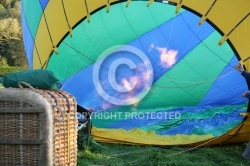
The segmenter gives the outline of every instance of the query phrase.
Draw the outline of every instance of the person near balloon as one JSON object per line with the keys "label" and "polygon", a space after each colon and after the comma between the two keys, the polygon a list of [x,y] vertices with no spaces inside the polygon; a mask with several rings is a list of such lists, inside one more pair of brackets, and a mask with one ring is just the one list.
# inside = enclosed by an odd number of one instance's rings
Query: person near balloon
{"label": "person near balloon", "polygon": [[[245,79],[248,84],[250,84],[250,72],[246,71],[245,70],[242,64],[239,63],[236,67],[237,70],[241,72],[241,74]],[[246,98],[250,99],[250,91],[246,91],[248,92],[244,92],[242,95],[242,97],[246,97]]]}
{"label": "person near balloon", "polygon": [[[249,72],[244,69],[243,65],[239,63],[236,67],[237,70],[241,72],[241,74],[245,79],[248,84],[250,83],[250,72]],[[249,141],[246,148],[245,149],[242,155],[243,158],[249,160],[250,158],[250,141]],[[246,91],[248,92],[244,92],[242,95],[242,97],[244,97],[250,99],[250,91]]]}

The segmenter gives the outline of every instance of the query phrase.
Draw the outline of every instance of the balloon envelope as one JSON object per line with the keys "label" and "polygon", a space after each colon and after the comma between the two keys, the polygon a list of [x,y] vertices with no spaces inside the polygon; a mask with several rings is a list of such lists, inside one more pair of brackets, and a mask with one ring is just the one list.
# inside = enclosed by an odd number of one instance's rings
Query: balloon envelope
{"label": "balloon envelope", "polygon": [[[29,1],[22,1],[22,14],[25,48],[30,68],[43,68],[53,71],[62,83],[62,89],[74,95],[79,105],[95,109],[93,120],[93,130],[94,138],[98,141],[165,145],[188,144],[206,140],[223,135],[241,123],[244,118],[238,115],[247,110],[247,100],[241,97],[241,93],[248,89],[245,80],[233,67],[238,63],[238,59],[232,47],[226,42],[219,46],[218,42],[223,37],[218,29],[214,28],[210,23],[205,21],[199,26],[200,17],[186,9],[182,9],[175,15],[176,5],[155,2],[151,6],[147,7],[148,2],[142,1],[131,2],[128,8],[125,1],[111,5],[108,14],[106,8],[101,8],[91,14],[90,20],[86,17],[75,16],[69,2],[61,3],[43,0],[37,1]],[[55,16],[57,23],[51,23]],[[86,7],[82,1],[82,8]],[[50,44],[42,43],[46,40]]]}

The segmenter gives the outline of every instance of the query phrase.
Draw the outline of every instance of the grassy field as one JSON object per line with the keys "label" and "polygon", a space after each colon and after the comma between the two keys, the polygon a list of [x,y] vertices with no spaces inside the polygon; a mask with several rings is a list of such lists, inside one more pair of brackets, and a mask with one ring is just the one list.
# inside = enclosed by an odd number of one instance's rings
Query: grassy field
{"label": "grassy field", "polygon": [[246,142],[241,144],[226,146],[204,147],[196,148],[171,146],[173,147],[161,147],[139,146],[133,146],[114,144],[102,144],[99,146],[92,144],[89,151],[79,150],[78,155],[78,166],[126,166],[130,165],[147,166],[208,166],[219,166],[217,165],[226,166],[250,166],[250,160],[245,160],[240,157],[246,146]]}

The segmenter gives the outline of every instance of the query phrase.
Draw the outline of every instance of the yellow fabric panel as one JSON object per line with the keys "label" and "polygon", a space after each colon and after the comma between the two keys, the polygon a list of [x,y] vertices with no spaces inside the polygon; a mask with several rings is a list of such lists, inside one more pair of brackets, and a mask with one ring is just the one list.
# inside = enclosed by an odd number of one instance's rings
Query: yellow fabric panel
{"label": "yellow fabric panel", "polygon": [[243,133],[245,134],[229,135],[224,135],[220,137],[217,137],[217,138],[204,141],[198,142],[188,145],[189,146],[205,146],[222,145],[236,143],[244,142],[248,142],[250,139],[250,134],[248,133]]}
{"label": "yellow fabric panel", "polygon": [[228,144],[235,143],[246,142],[250,140],[250,132],[249,128],[250,122],[249,123],[250,119],[249,117],[248,119],[231,130],[225,134],[219,137],[204,141],[198,142],[189,145],[192,146],[196,146],[204,144],[204,146],[208,146],[221,144]]}
{"label": "yellow fabric panel", "polygon": [[248,117],[249,118],[245,121],[244,121],[243,125],[240,130],[239,133],[247,133],[247,131],[250,135],[250,118]]}
{"label": "yellow fabric panel", "polygon": [[[43,14],[43,16],[38,27],[36,38],[35,40],[39,56],[43,65],[48,58],[51,52],[52,48],[58,44],[61,39],[65,34],[68,30],[68,26],[64,13],[61,1],[49,1],[49,3],[45,9],[44,14],[45,12],[46,22],[44,16]],[[37,53],[35,49],[34,52],[33,67],[36,68],[41,68],[40,62],[38,60]],[[52,41],[51,42],[50,35],[52,39]],[[47,26],[48,28],[49,26],[49,32],[48,30]]]}
{"label": "yellow fabric panel", "polygon": [[[207,16],[208,19],[214,24],[226,35],[247,15],[250,11],[250,1],[248,0],[230,0],[230,3],[226,0],[217,0]],[[250,43],[250,38],[249,31],[247,31],[247,26],[249,30],[250,24],[250,18],[248,15],[248,18],[241,23],[229,36],[229,38],[232,43],[236,49],[240,57],[243,57],[240,59],[244,59],[250,56],[250,49],[248,48]],[[203,15],[208,11],[212,4],[213,4],[214,0],[201,1],[199,0],[182,0],[182,5],[183,5]],[[180,0],[169,0],[176,3],[180,3]],[[247,64],[250,63],[250,62],[247,62]]]}
{"label": "yellow fabric panel", "polygon": [[243,123],[241,123],[235,127],[223,135],[228,135],[226,136],[232,135],[236,135],[243,126]]}
{"label": "yellow fabric panel", "polygon": [[[35,40],[36,49],[34,45],[33,58],[33,68],[38,69],[36,68],[41,68],[44,63],[48,58],[48,57],[50,54],[53,46],[50,40],[50,39],[46,24],[44,17],[42,17],[40,23],[39,28],[37,33],[39,34],[37,36]],[[39,58],[38,57],[39,55],[42,63],[41,65]]]}
{"label": "yellow fabric panel", "polygon": [[248,118],[243,122],[245,123],[243,124],[250,125],[250,117],[246,117]]}
{"label": "yellow fabric panel", "polygon": [[239,21],[245,17],[249,10],[249,8],[245,7],[244,9],[244,5],[249,5],[250,7],[250,1],[248,2],[245,0],[240,1],[236,0],[231,0],[230,3],[226,2],[225,1],[217,1],[213,8],[209,14],[208,17],[220,30],[224,32],[224,34],[228,34],[239,22]]}
{"label": "yellow fabric panel", "polygon": [[249,133],[250,135],[250,125],[244,125],[240,131],[238,132],[241,133]]}
{"label": "yellow fabric panel", "polygon": [[244,142],[248,142],[250,139],[250,134],[249,133],[245,133],[243,134],[238,134],[232,137],[226,137],[225,144],[240,143]]}
{"label": "yellow fabric panel", "polygon": [[[236,24],[243,18],[244,18],[249,11],[250,7],[250,1],[248,0],[240,0],[242,1],[236,0],[230,0],[230,4],[227,0],[217,0],[216,2],[210,11],[207,16],[209,20],[213,22],[220,30],[227,34],[228,33],[233,29]],[[213,4],[214,0],[205,1],[195,0],[183,0],[182,3],[185,6],[199,12],[199,13],[203,13],[205,14],[207,10],[208,11],[212,4]]]}
{"label": "yellow fabric panel", "polygon": [[[242,142],[249,141],[250,139],[250,117],[246,117],[248,118],[243,122],[233,129],[231,130],[227,133],[222,136],[223,137],[227,138],[226,140],[230,141],[228,143],[238,142]],[[229,140],[230,136],[234,136],[234,138]]]}
{"label": "yellow fabric panel", "polygon": [[182,0],[169,0],[171,2],[178,3]]}
{"label": "yellow fabric panel", "polygon": [[159,135],[152,131],[151,132],[147,132],[136,128],[128,131],[123,129],[113,129],[97,128],[93,127],[92,130],[92,135],[95,140],[99,142],[121,143],[130,144],[135,144],[135,143],[139,144],[158,145],[183,145],[206,140],[213,138],[213,136],[209,134],[200,136],[201,135],[186,135],[180,134],[172,136],[165,136]]}
{"label": "yellow fabric panel", "polygon": [[57,0],[51,0],[45,9],[45,14],[51,37],[52,37],[53,44],[56,46],[58,43],[68,30],[68,26],[63,9],[62,2]]}
{"label": "yellow fabric panel", "polygon": [[[242,60],[243,60],[249,57],[250,55],[250,14],[234,31],[230,34],[229,39],[237,50],[238,54],[240,55]],[[247,61],[245,62],[250,63],[250,59]]]}
{"label": "yellow fabric panel", "polygon": [[69,23],[69,24],[71,28],[82,19],[82,17],[86,15],[87,14],[85,8],[84,1],[82,0],[74,0],[73,4],[72,1],[73,0],[64,0],[64,5],[66,13]]}
{"label": "yellow fabric panel", "polygon": [[100,7],[105,5],[105,7],[108,1],[106,0],[100,0],[96,1],[90,0],[86,0],[87,6],[88,4],[88,9],[90,13],[92,12]]}
{"label": "yellow fabric panel", "polygon": [[192,9],[195,9],[195,11],[203,15],[205,15],[209,9],[212,4],[213,4],[214,0],[208,0],[204,1],[198,0],[183,0],[182,3],[182,5],[187,6]]}
{"label": "yellow fabric panel", "polygon": [[[42,67],[38,58],[39,53],[43,65],[47,59],[48,59],[54,44],[55,47],[67,32],[69,32],[69,27],[63,10],[62,1],[56,0],[50,0],[46,7],[44,12],[46,17],[48,27],[49,27],[50,34],[52,38],[53,45],[51,44],[51,40],[49,37],[49,33],[43,17],[42,18],[38,28],[36,39],[35,39],[38,50],[38,55],[34,48],[33,55],[33,65],[34,69]],[[64,3],[66,14],[70,27],[72,27],[79,21],[87,14],[84,0],[75,0],[73,3],[72,0],[65,0]],[[90,13],[99,8],[106,5],[107,1],[105,0],[100,0],[96,1],[90,0],[86,0],[88,7]],[[118,0],[110,0],[110,3],[117,1]]]}
{"label": "yellow fabric panel", "polygon": [[250,60],[249,60],[244,63],[244,64],[248,72],[250,69]]}

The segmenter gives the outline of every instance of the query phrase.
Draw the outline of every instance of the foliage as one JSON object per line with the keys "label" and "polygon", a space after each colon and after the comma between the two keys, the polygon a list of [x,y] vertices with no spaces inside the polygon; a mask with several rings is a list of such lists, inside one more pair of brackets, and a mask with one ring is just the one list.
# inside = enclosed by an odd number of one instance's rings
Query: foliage
{"label": "foliage", "polygon": [[16,2],[21,1],[19,0],[0,0],[0,4],[1,4],[3,8],[8,9],[9,8],[13,8],[15,6]]}
{"label": "foliage", "polygon": [[206,147],[193,148],[189,147],[179,147],[175,146],[162,148],[164,147],[138,146],[131,146],[115,144],[102,144],[102,146],[91,146],[91,151],[82,151],[84,150],[78,152],[78,166],[97,165],[106,165],[113,166],[134,165],[132,166],[139,165],[152,166],[156,165],[173,166],[201,166],[199,165],[213,166],[222,165],[233,166],[237,165],[246,166],[250,165],[250,160],[244,160],[240,157],[246,146],[243,142],[242,144],[226,146]]}
{"label": "foliage", "polygon": [[21,22],[20,17],[20,2],[16,0],[0,0],[1,7],[0,8],[0,56],[7,59],[7,61],[8,65],[12,66],[16,66],[27,67],[27,60],[25,54],[22,36]]}
{"label": "foliage", "polygon": [[7,44],[11,42],[11,40],[20,40],[22,32],[21,34],[21,26],[17,19],[16,18],[12,18],[10,17],[8,18],[7,18],[0,20],[0,34],[1,36],[0,40],[1,44]]}
{"label": "foliage", "polygon": [[[8,64],[11,66],[16,66],[27,67],[27,61],[24,50],[23,42],[17,41],[12,41],[11,43],[6,46],[5,45],[6,50],[7,51],[3,52],[2,56],[7,58],[8,60]],[[1,50],[0,53],[1,55]]]}
{"label": "foliage", "polygon": [[25,70],[28,68],[20,67],[16,67],[4,66],[0,66],[0,77],[9,73],[11,73],[19,71]]}
{"label": "foliage", "polygon": [[8,66],[7,59],[3,57],[1,58],[0,56],[0,66],[4,66],[4,67]]}

